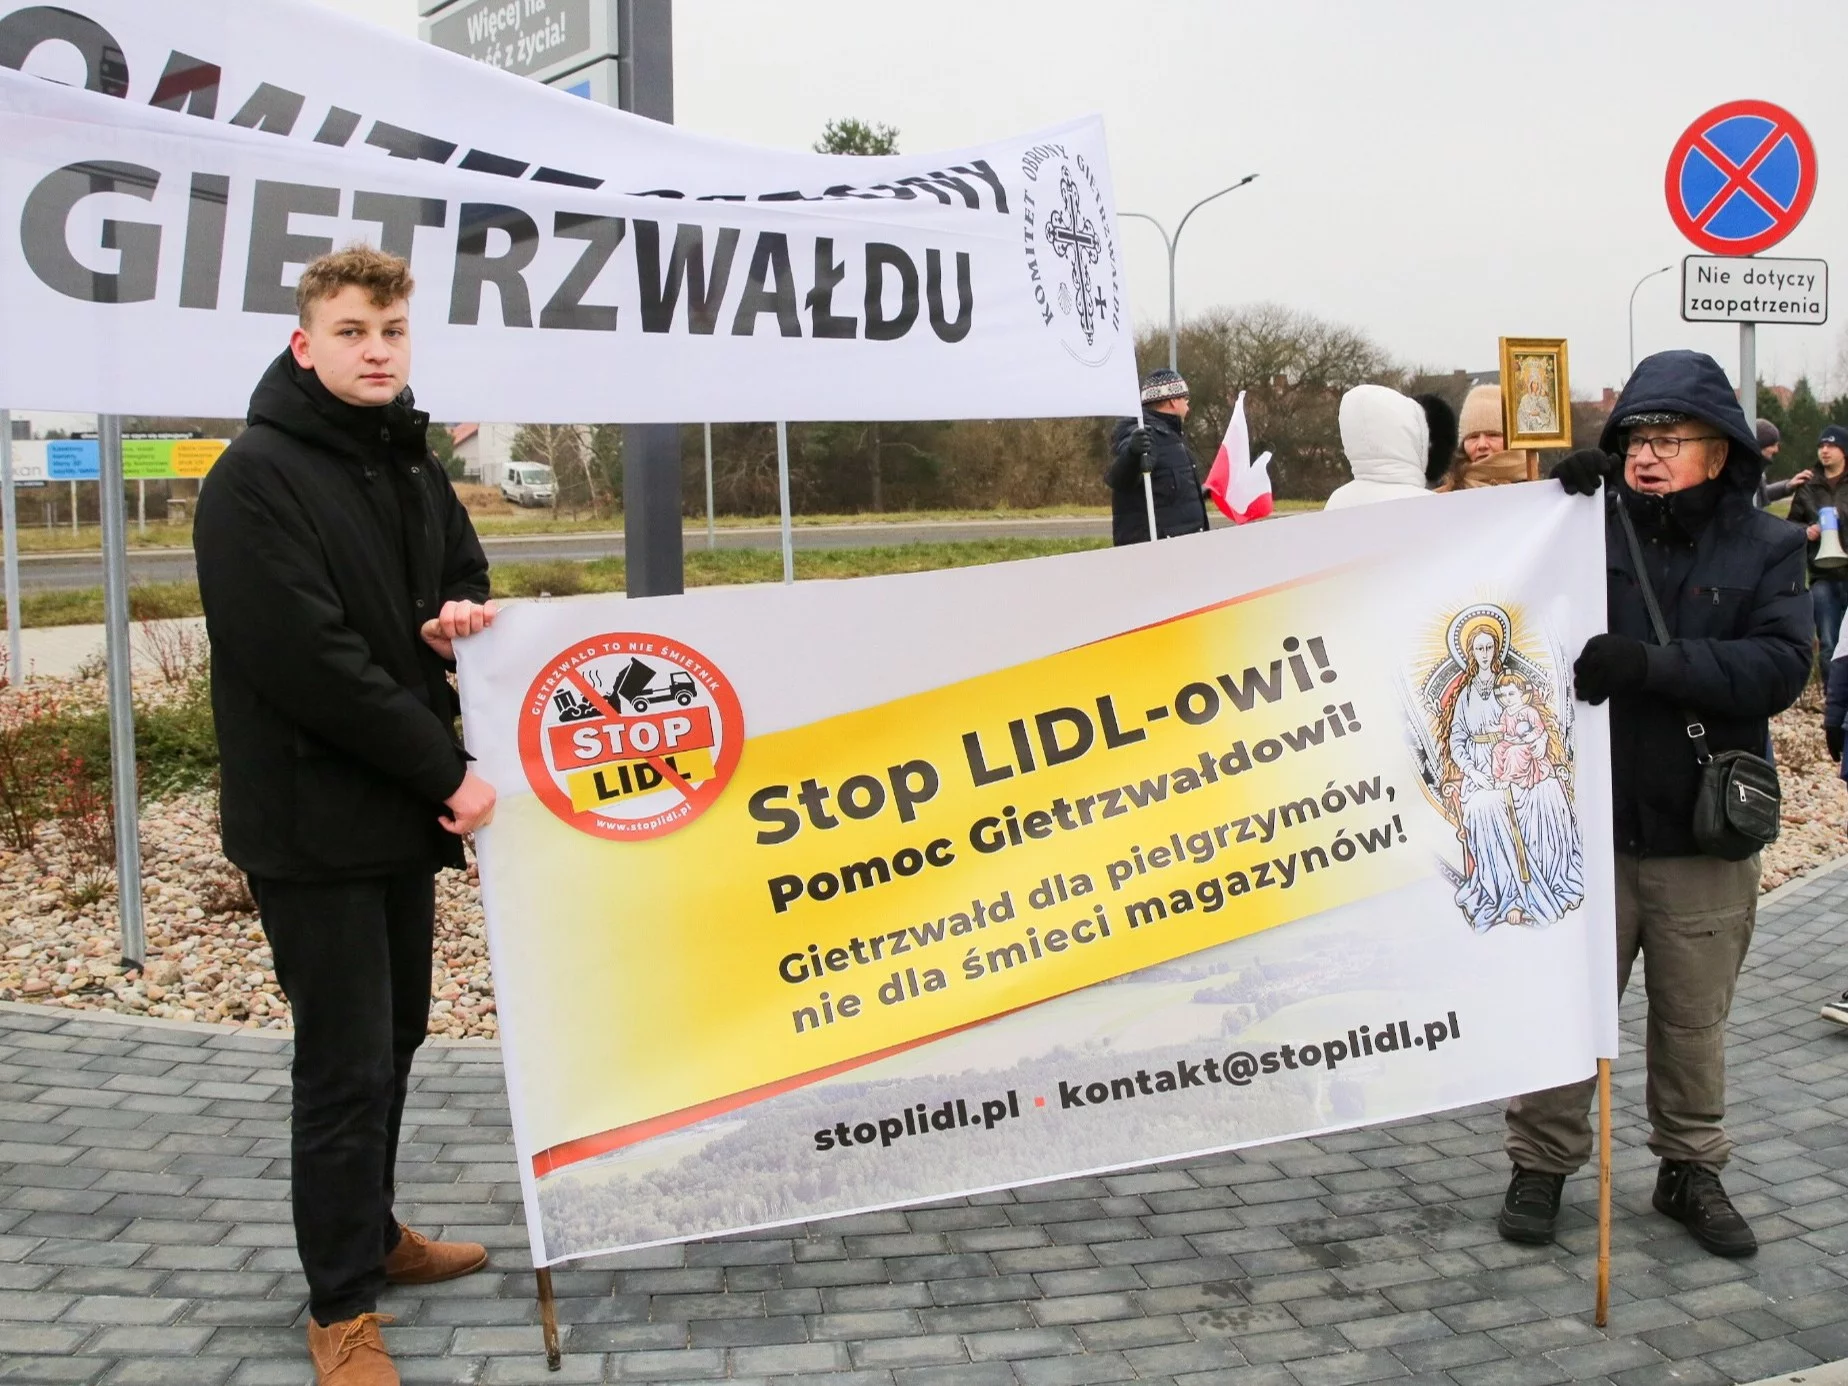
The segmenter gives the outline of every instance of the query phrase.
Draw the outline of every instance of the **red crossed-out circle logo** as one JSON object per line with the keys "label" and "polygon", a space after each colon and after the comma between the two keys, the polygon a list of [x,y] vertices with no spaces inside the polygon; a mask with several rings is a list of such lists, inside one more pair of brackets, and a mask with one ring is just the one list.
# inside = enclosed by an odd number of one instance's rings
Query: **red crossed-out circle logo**
{"label": "red crossed-out circle logo", "polygon": [[521,708],[518,741],[522,763],[535,794],[562,820],[583,832],[615,840],[659,837],[685,826],[711,807],[732,777],[744,743],[743,717],[735,690],[710,661],[686,644],[654,634],[623,632],[593,636],[560,653],[533,681]]}
{"label": "red crossed-out circle logo", "polygon": [[1743,256],[1755,254],[1781,241],[1803,219],[1813,197],[1817,179],[1817,159],[1808,132],[1789,111],[1766,101],[1740,100],[1714,108],[1694,121],[1676,143],[1666,170],[1665,191],[1670,213],[1681,233],[1709,254]]}

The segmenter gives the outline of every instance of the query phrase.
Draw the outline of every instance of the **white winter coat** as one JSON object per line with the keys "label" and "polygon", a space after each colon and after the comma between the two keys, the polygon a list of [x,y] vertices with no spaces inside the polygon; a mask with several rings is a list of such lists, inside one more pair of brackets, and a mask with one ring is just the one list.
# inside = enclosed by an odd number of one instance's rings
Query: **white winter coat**
{"label": "white winter coat", "polygon": [[1427,489],[1425,471],[1429,446],[1429,427],[1423,407],[1415,401],[1389,388],[1368,384],[1347,391],[1339,405],[1339,424],[1343,447],[1355,478],[1334,491],[1325,505],[1327,510],[1435,494]]}

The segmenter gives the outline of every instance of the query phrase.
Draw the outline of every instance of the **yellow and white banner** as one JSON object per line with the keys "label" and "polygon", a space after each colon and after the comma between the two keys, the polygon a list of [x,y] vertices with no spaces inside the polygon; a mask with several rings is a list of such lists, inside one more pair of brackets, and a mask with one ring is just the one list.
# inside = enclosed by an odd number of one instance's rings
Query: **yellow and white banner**
{"label": "yellow and white banner", "polygon": [[638,604],[603,597],[520,605],[463,652],[462,685],[468,743],[502,798],[482,840],[482,870],[514,1121],[537,1263],[1159,1160],[1452,1107],[1582,1078],[1615,1046],[1608,765],[1603,712],[1570,700],[1570,658],[1604,622],[1603,533],[1597,504],[1536,485],[1290,519],[1159,544],[968,570],[781,588],[711,590]]}

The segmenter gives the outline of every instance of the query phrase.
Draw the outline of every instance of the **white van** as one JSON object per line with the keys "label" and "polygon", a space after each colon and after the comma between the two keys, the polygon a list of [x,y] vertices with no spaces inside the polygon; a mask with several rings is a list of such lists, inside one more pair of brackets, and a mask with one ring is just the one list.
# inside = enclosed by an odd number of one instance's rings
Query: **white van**
{"label": "white van", "polygon": [[555,503],[555,475],[549,466],[528,462],[511,462],[506,465],[499,488],[504,498],[515,505],[549,507]]}

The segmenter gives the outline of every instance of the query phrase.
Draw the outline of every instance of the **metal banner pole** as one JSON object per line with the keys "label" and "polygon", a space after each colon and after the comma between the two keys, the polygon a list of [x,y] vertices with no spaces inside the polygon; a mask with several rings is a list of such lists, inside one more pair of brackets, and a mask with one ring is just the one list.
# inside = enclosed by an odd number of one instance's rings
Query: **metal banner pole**
{"label": "metal banner pole", "polygon": [[76,481],[70,481],[71,505],[71,529],[73,534],[79,533],[79,496]]}
{"label": "metal banner pole", "polygon": [[1601,1328],[1607,1325],[1609,1302],[1611,1229],[1612,1170],[1611,1112],[1612,1092],[1611,1060],[1600,1058],[1597,1067],[1599,1118],[1598,1246],[1596,1269],[1595,1325]]}
{"label": "metal banner pole", "polygon": [[146,530],[146,484],[145,479],[137,479],[137,525],[138,533],[145,534]]}
{"label": "metal banner pole", "polygon": [[1756,350],[1755,335],[1756,323],[1740,323],[1740,400],[1748,429],[1756,426]]}
{"label": "metal banner pole", "polygon": [[17,503],[13,466],[11,414],[0,409],[0,524],[4,538],[4,590],[10,679],[16,687],[25,680],[25,671],[20,603]]}
{"label": "metal banner pole", "polygon": [[99,466],[99,507],[103,538],[107,678],[116,851],[117,888],[123,966],[141,967],[146,952],[141,880],[129,601],[121,421],[118,415],[102,415],[98,422]]}
{"label": "metal banner pole", "polygon": [[704,441],[707,536],[707,546],[709,551],[715,548],[715,520],[712,427],[709,422],[703,425]]}
{"label": "metal banner pole", "polygon": [[792,517],[790,491],[787,422],[779,421],[776,425],[778,458],[781,540],[785,584],[794,584]]}

